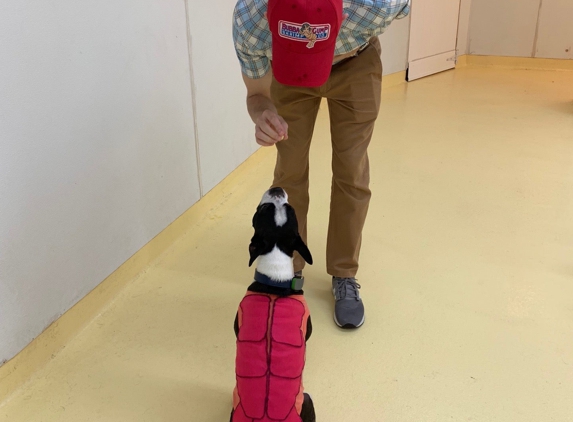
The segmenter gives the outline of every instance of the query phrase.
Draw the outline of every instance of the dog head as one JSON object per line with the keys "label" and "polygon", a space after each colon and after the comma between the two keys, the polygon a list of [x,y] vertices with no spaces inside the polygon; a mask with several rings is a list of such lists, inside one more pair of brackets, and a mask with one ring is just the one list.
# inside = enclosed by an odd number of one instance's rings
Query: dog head
{"label": "dog head", "polygon": [[295,251],[299,253],[307,263],[312,264],[313,260],[310,251],[300,236],[298,230],[298,224],[294,209],[288,202],[288,196],[282,188],[276,187],[266,191],[253,217],[252,224],[255,231],[254,235],[249,246],[249,251],[250,255],[249,266],[260,256],[270,253],[276,247],[286,255],[292,258]]}

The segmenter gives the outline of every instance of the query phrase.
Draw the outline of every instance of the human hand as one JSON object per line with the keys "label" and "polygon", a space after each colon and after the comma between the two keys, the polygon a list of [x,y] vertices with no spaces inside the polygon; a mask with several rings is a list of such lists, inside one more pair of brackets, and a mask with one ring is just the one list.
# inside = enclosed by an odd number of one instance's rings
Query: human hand
{"label": "human hand", "polygon": [[255,130],[256,142],[262,146],[271,146],[283,140],[288,139],[288,125],[284,119],[276,113],[270,110],[265,110],[256,120]]}

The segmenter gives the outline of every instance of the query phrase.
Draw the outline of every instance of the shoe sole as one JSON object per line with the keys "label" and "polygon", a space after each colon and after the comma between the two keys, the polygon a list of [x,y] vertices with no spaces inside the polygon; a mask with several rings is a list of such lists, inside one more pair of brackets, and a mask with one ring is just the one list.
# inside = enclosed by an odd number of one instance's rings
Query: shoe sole
{"label": "shoe sole", "polygon": [[[345,325],[340,324],[336,317],[336,316],[335,312],[333,316],[334,317],[334,321],[337,326],[343,329],[355,329],[360,327],[364,324],[365,320],[365,314],[363,317],[361,321],[358,325],[348,324],[343,324]],[[334,289],[332,290],[334,297],[335,295],[335,290]]]}
{"label": "shoe sole", "polygon": [[348,324],[343,325],[339,323],[337,319],[335,313],[334,315],[334,321],[338,327],[342,328],[343,329],[355,329],[359,328],[364,324],[365,320],[365,316],[363,317],[361,322],[358,325]]}

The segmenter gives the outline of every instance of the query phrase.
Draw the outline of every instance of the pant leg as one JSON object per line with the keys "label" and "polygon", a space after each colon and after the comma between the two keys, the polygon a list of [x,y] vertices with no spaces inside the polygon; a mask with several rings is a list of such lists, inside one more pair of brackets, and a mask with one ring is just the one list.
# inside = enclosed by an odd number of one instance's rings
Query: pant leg
{"label": "pant leg", "polygon": [[367,149],[370,142],[380,106],[382,71],[380,56],[380,46],[377,38],[373,38],[370,46],[358,56],[344,63],[339,67],[335,66],[330,78],[326,95],[329,107],[333,153],[332,166],[333,171],[330,214],[327,245],[327,270],[330,275],[341,277],[354,277],[358,270],[363,227],[367,215],[371,194],[369,187],[370,177]]}
{"label": "pant leg", "polygon": [[[277,160],[274,175],[273,187],[283,187],[289,196],[289,202],[294,208],[297,218],[302,239],[307,243],[307,216],[309,205],[309,149],[321,100],[319,89],[291,87],[283,85],[273,80],[271,91],[271,96],[280,116],[284,118],[288,125],[288,139],[277,143]],[[305,262],[299,254],[295,251],[294,262],[294,272],[304,269]]]}

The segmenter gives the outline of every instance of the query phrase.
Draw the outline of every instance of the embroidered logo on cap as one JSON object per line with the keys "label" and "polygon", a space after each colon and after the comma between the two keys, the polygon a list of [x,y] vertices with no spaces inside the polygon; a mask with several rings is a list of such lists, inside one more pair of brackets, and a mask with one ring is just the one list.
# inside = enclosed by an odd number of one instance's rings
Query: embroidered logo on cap
{"label": "embroidered logo on cap", "polygon": [[296,41],[307,42],[308,40],[307,48],[313,48],[316,42],[327,40],[330,36],[331,28],[331,24],[316,25],[312,25],[308,23],[298,24],[285,21],[279,21],[279,35],[284,38]]}

